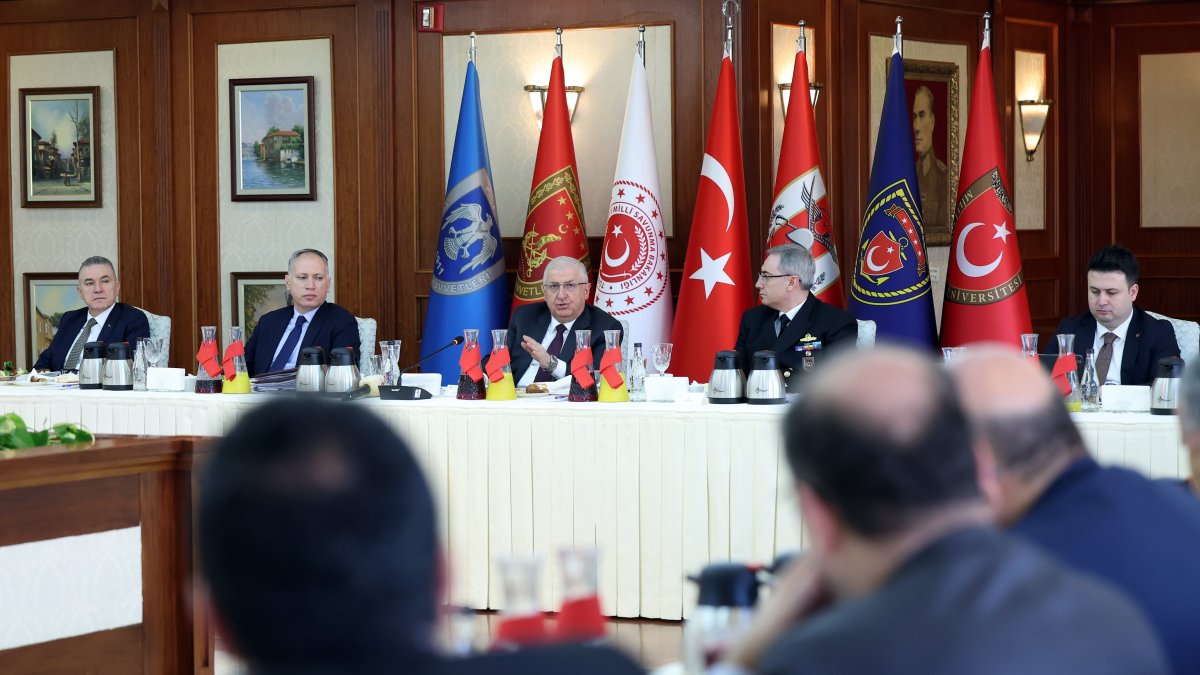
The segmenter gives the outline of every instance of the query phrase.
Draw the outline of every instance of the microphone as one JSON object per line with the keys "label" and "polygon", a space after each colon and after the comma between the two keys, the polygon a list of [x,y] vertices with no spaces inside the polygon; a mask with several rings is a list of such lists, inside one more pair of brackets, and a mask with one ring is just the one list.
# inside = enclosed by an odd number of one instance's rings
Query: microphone
{"label": "microphone", "polygon": [[398,375],[401,375],[417,367],[434,356],[449,348],[463,343],[464,339],[462,335],[460,335],[453,338],[449,343],[430,353],[416,362],[406,367],[399,371]]}

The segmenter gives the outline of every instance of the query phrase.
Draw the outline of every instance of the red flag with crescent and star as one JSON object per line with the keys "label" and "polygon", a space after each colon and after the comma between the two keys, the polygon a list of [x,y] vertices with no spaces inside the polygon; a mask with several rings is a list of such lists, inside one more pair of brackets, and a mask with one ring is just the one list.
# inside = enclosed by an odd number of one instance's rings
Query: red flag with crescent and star
{"label": "red flag with crescent and star", "polygon": [[751,305],[751,280],[749,262],[749,248],[742,155],[734,73],[730,55],[726,53],[722,60],[713,113],[707,138],[672,335],[674,345],[670,372],[701,382],[708,382],[716,351],[733,349],[736,342],[740,317]]}
{"label": "red flag with crescent and star", "polygon": [[1001,342],[1020,348],[1020,334],[1032,332],[1030,314],[1016,233],[1012,195],[1006,173],[993,86],[989,37],[985,37],[979,60],[970,110],[957,199],[939,343],[948,348],[978,342]]}
{"label": "red flag with crescent and star", "polygon": [[791,97],[785,121],[768,234],[768,247],[796,243],[809,250],[815,262],[815,274],[812,292],[824,302],[844,309],[845,305],[836,248],[833,240],[830,206],[823,178],[820,151],[812,106],[810,98],[807,59],[804,51],[796,50],[791,90],[797,95]]}
{"label": "red flag with crescent and star", "polygon": [[539,303],[545,301],[541,285],[545,264],[556,257],[567,256],[578,258],[586,268],[590,266],[584,226],[577,167],[565,94],[564,75],[561,56],[556,56],[553,62],[531,188],[514,292],[513,311],[521,305]]}

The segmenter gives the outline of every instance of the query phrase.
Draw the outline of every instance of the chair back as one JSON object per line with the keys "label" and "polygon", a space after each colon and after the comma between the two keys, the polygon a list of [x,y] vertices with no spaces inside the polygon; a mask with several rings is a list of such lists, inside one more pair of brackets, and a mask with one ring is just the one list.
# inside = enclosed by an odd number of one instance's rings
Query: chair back
{"label": "chair back", "polygon": [[163,344],[163,352],[167,354],[169,359],[170,351],[171,317],[151,313],[146,310],[139,307],[134,307],[145,315],[149,324],[150,336],[156,338],[162,338]]}
{"label": "chair back", "polygon": [[1177,343],[1180,349],[1180,355],[1187,365],[1194,363],[1193,359],[1200,355],[1200,323],[1168,317],[1155,312],[1147,311],[1148,314],[1158,319],[1169,321],[1173,328]]}
{"label": "chair back", "polygon": [[876,335],[876,322],[872,320],[857,320],[858,326],[858,332],[856,346],[859,348],[869,348],[874,346]]}
{"label": "chair back", "polygon": [[376,338],[377,326],[376,320],[372,318],[363,318],[355,317],[357,324],[360,341],[360,372],[365,366],[367,361],[367,357],[374,353],[374,347]]}

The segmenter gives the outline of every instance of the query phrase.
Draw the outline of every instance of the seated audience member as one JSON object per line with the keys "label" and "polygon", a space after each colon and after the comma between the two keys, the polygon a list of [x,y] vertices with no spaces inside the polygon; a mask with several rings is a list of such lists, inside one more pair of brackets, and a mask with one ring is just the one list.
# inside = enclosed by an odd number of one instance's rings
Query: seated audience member
{"label": "seated audience member", "polygon": [[756,285],[762,303],[745,311],[741,318],[735,347],[739,367],[746,372],[752,370],[754,351],[768,350],[775,351],[781,371],[797,373],[802,371],[803,354],[798,349],[819,344],[819,361],[828,356],[832,347],[855,346],[858,334],[858,323],[850,313],[822,302],[809,292],[814,284],[815,266],[810,251],[802,246],[789,244],[770,248],[761,268]]}
{"label": "seated audience member", "polygon": [[562,255],[547,263],[543,273],[543,283],[545,302],[520,306],[513,313],[507,335],[513,376],[517,386],[526,386],[531,383],[553,381],[569,374],[569,364],[577,349],[575,331],[589,329],[593,353],[593,366],[598,368],[605,348],[604,330],[622,330],[621,323],[599,307],[589,304],[590,286],[587,269],[578,259]]}
{"label": "seated audience member", "polygon": [[962,402],[975,428],[981,485],[1004,525],[1072,567],[1109,582],[1125,592],[1143,612],[1157,631],[1175,673],[1200,673],[1200,537],[1200,503],[1171,482],[1151,480],[1129,469],[1100,466],[1091,458],[1054,385],[1040,368],[1010,352],[986,349],[955,363],[954,374]]}
{"label": "seated audience member", "polygon": [[1185,368],[1181,386],[1179,413],[1182,441],[1187,448],[1189,453],[1190,475],[1186,483],[1193,493],[1200,495],[1200,364],[1196,364],[1189,368]]}
{"label": "seated audience member", "polygon": [[301,348],[318,346],[323,348],[327,358],[333,348],[352,348],[357,365],[360,341],[356,319],[350,312],[334,303],[326,301],[331,283],[327,256],[316,249],[301,249],[292,254],[284,280],[292,305],[263,315],[246,345],[245,356],[248,371],[251,376],[295,367]]}
{"label": "seated audience member", "polygon": [[[1062,320],[1057,329],[1057,334],[1075,334],[1074,351],[1082,355],[1088,348],[1093,350],[1098,378],[1102,384],[1149,385],[1154,379],[1158,360],[1164,357],[1181,355],[1170,321],[1154,318],[1133,304],[1138,294],[1139,264],[1131,251],[1123,246],[1113,245],[1104,248],[1093,256],[1088,266],[1087,289],[1089,312]],[[1047,347],[1048,352],[1056,350],[1057,346],[1052,340]]]}
{"label": "seated audience member", "polygon": [[1031,545],[992,529],[989,508],[979,493],[969,427],[948,375],[926,356],[896,347],[837,355],[803,382],[803,405],[793,405],[784,422],[784,442],[811,548],[787,569],[747,637],[730,655],[732,668],[768,673],[880,673],[961,674],[1064,673],[1115,674],[1167,672],[1164,656],[1149,626],[1133,605],[1113,588],[1069,570]]}
{"label": "seated audience member", "polygon": [[455,660],[439,655],[434,638],[442,576],[433,501],[426,481],[406,444],[376,415],[363,408],[328,401],[291,399],[267,402],[251,411],[218,443],[204,470],[201,481],[197,530],[203,587],[224,644],[246,661],[251,674],[328,675],[455,673],[638,673],[638,668],[618,652],[603,648],[575,646]]}
{"label": "seated audience member", "polygon": [[127,342],[133,347],[139,338],[149,337],[150,333],[146,315],[135,307],[117,301],[121,286],[112,262],[103,256],[92,256],[82,262],[78,275],[78,292],[87,307],[63,313],[56,333],[48,348],[40,354],[33,367],[40,371],[78,370],[85,343],[93,341]]}

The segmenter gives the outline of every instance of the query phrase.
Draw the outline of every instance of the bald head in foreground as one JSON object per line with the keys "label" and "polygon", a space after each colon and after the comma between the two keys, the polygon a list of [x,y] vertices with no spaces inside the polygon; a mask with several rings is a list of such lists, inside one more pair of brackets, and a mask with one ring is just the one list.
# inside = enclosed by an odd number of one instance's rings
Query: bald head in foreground
{"label": "bald head in foreground", "polygon": [[1012,352],[998,349],[975,349],[953,366],[954,378],[975,429],[980,482],[1001,521],[1016,533],[1073,567],[1110,582],[1129,595],[1154,625],[1176,673],[1200,673],[1200,640],[1196,639],[1200,618],[1200,588],[1195,579],[1200,565],[1200,504],[1175,481],[1156,481],[1124,468],[1099,466],[1091,457],[1058,392],[1041,367]]}
{"label": "bald head in foreground", "polygon": [[812,548],[786,571],[747,640],[730,655],[734,665],[764,673],[1101,673],[1166,673],[1163,657],[1147,624],[1130,603],[1111,588],[1069,571],[1032,547],[994,530],[976,483],[969,425],[946,372],[923,355],[897,348],[838,355],[804,382],[801,401],[790,409],[784,426],[785,446]]}

